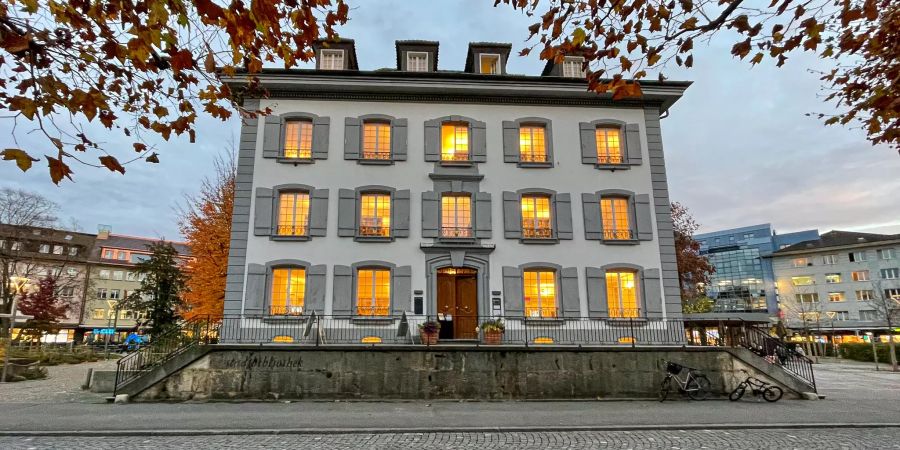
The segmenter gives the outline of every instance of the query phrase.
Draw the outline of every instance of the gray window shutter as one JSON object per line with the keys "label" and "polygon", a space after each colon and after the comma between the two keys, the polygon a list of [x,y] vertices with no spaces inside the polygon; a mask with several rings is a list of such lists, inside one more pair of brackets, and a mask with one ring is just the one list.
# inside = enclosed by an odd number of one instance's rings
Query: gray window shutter
{"label": "gray window shutter", "polygon": [[352,297],[352,270],[350,266],[340,265],[333,266],[334,277],[332,307],[332,314],[336,316],[347,316],[351,315]]}
{"label": "gray window shutter", "polygon": [[475,238],[490,239],[492,235],[491,199],[491,194],[486,192],[477,192],[474,194],[475,200]]}
{"label": "gray window shutter", "polygon": [[514,192],[504,191],[503,196],[504,233],[504,237],[510,239],[516,239],[521,238],[522,232],[521,208],[518,194]]}
{"label": "gray window shutter", "polygon": [[268,188],[257,188],[256,191],[254,219],[254,235],[259,236],[271,236],[273,227],[273,190]]}
{"label": "gray window shutter", "polygon": [[555,196],[557,229],[557,237],[560,239],[573,239],[573,226],[572,219],[571,196],[569,193],[560,193]]}
{"label": "gray window shutter", "polygon": [[325,306],[327,265],[314,265],[308,268],[307,275],[306,300],[305,298],[304,312],[307,313],[315,312],[320,315],[324,314]]}
{"label": "gray window shutter", "polygon": [[653,240],[652,223],[652,212],[650,202],[650,196],[647,194],[640,194],[635,196],[634,201],[636,218],[637,238],[640,240]]}
{"label": "gray window shutter", "polygon": [[244,315],[262,315],[266,301],[267,275],[268,272],[266,266],[258,264],[248,264],[247,269],[247,277],[245,294],[244,299]]}
{"label": "gray window shutter", "polygon": [[503,129],[503,142],[504,162],[509,163],[518,163],[520,158],[519,135],[520,128],[518,123],[514,121],[503,121],[502,125]]}
{"label": "gray window shutter", "polygon": [[441,129],[441,121],[437,119],[425,121],[424,140],[424,144],[425,162],[436,162],[440,160],[440,149],[441,143],[440,139]]}
{"label": "gray window shutter", "polygon": [[486,127],[484,122],[478,121],[473,121],[470,123],[470,127],[472,150],[471,157],[472,161],[481,163],[486,162],[487,155],[486,132]]}
{"label": "gray window shutter", "polygon": [[568,268],[563,268],[560,275],[561,281],[562,307],[562,315],[565,317],[580,317],[581,313],[578,280],[578,270],[573,266]]}
{"label": "gray window shutter", "polygon": [[392,270],[391,301],[391,313],[395,315],[399,315],[410,310],[412,289],[411,286],[411,266],[398,266]]}
{"label": "gray window shutter", "polygon": [[338,236],[343,237],[353,237],[356,233],[356,194],[354,190],[348,189],[339,189],[338,214]]}
{"label": "gray window shutter", "polygon": [[329,133],[330,117],[317,117],[313,119],[312,155],[312,159],[327,159],[328,155],[329,139]]}
{"label": "gray window shutter", "polygon": [[400,119],[394,119],[391,123],[391,145],[392,159],[395,161],[405,161],[407,158],[407,136],[408,120],[404,118]]}
{"label": "gray window shutter", "polygon": [[594,318],[606,318],[608,315],[608,304],[606,296],[606,292],[605,271],[601,269],[593,267],[586,267],[586,284],[588,312],[589,317]]}
{"label": "gray window shutter", "polygon": [[596,142],[596,127],[589,123],[583,122],[579,124],[582,158],[582,164],[597,164],[598,160]]}
{"label": "gray window shutter", "polygon": [[311,193],[309,228],[309,236],[314,237],[319,237],[326,236],[327,232],[328,199],[329,195],[329,189],[314,189]]}
{"label": "gray window shutter", "polygon": [[439,236],[440,218],[440,213],[439,208],[440,202],[439,198],[441,194],[431,191],[422,192],[422,238],[435,238]]}
{"label": "gray window shutter", "polygon": [[640,165],[642,162],[642,153],[640,137],[640,125],[635,123],[630,123],[625,126],[625,141],[626,147],[627,163],[631,165]]}
{"label": "gray window shutter", "polygon": [[265,116],[263,143],[263,158],[276,158],[281,155],[282,137],[283,122],[280,116],[275,115]]}
{"label": "gray window shutter", "polygon": [[345,117],[344,138],[344,160],[357,160],[360,158],[361,136],[361,120],[355,117]]}
{"label": "gray window shutter", "polygon": [[404,238],[409,236],[410,212],[410,190],[397,190],[394,194],[392,199],[393,203],[391,208],[392,236]]}
{"label": "gray window shutter", "polygon": [[587,193],[583,193],[582,196],[585,236],[585,240],[602,240],[603,235],[602,230],[602,225],[600,203],[599,195]]}
{"label": "gray window shutter", "polygon": [[660,269],[647,269],[642,272],[640,288],[644,302],[644,306],[646,313],[646,317],[655,318],[662,316],[663,300],[661,290]]}
{"label": "gray window shutter", "polygon": [[524,304],[522,288],[522,277],[521,272],[517,267],[506,266],[502,267],[503,283],[504,312],[507,317],[520,317],[524,316]]}

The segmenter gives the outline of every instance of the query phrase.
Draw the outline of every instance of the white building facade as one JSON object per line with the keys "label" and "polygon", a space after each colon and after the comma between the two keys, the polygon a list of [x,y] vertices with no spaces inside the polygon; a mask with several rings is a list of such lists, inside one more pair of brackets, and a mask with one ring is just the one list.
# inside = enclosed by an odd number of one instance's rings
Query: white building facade
{"label": "white building facade", "polygon": [[[422,41],[397,42],[397,70],[358,71],[352,40],[317,47],[317,70],[265,71],[259,78],[269,97],[245,99],[247,110],[271,108],[270,116],[243,120],[225,309],[226,316],[244,316],[256,326],[266,326],[267,320],[311,314],[375,320],[400,316],[440,318],[447,338],[466,338],[484,318],[500,316],[555,320],[598,318],[680,318],[681,311],[660,126],[660,119],[689,85],[681,82],[645,82],[641,99],[613,102],[608,96],[588,92],[582,75],[563,77],[562,65],[549,64],[542,77],[506,74],[509,44],[470,44],[465,72],[437,71],[437,43]],[[235,78],[234,89],[245,82]]]}

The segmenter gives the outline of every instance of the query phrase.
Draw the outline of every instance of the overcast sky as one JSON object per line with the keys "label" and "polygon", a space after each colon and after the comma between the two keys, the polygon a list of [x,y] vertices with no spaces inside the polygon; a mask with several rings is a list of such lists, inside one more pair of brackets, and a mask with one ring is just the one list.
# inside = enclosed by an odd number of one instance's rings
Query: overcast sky
{"label": "overcast sky", "polygon": [[[712,46],[696,49],[694,69],[667,71],[671,79],[687,79],[695,82],[662,123],[671,198],[688,206],[704,231],[771,222],[779,233],[815,228],[822,232],[834,229],[900,234],[900,159],[894,149],[870,146],[861,131],[825,125],[804,113],[831,111],[823,102],[817,75],[808,70],[825,68],[811,55],[793,54],[787,66],[779,69],[768,63],[754,68],[730,56],[731,40],[723,33]],[[25,175],[9,162],[0,163],[0,187],[19,187],[41,193],[60,204],[62,219],[75,218],[84,231],[95,232],[98,224],[110,225],[115,233],[179,239],[174,208],[185,193],[197,191],[201,177],[211,172],[214,156],[229,149],[238,132],[238,123],[202,118],[196,145],[179,138],[160,145],[160,165],[132,164],[126,176],[74,164],[75,182],[62,182],[59,188],[50,183],[43,160]],[[448,8],[424,2],[369,0],[351,10],[351,22],[340,30],[343,36],[355,39],[360,68],[366,70],[395,66],[394,40],[404,39],[440,40],[439,69],[462,70],[468,41],[512,42],[515,54],[523,47],[530,19],[507,7],[492,8],[493,0],[447,1]],[[511,56],[508,72],[538,76],[543,66],[536,53],[527,57]],[[21,134],[18,145],[44,152],[48,143]],[[0,120],[0,136],[6,136],[3,148],[13,146],[10,120]]]}

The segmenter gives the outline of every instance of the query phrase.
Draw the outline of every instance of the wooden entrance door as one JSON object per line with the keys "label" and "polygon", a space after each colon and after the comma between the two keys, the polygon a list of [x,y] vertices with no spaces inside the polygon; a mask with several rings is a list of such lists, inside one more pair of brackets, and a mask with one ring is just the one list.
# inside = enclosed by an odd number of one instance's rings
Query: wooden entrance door
{"label": "wooden entrance door", "polygon": [[469,268],[444,268],[437,271],[437,294],[438,320],[442,323],[440,337],[446,339],[478,339],[476,328],[478,324],[477,317],[478,306],[477,301],[477,271]]}

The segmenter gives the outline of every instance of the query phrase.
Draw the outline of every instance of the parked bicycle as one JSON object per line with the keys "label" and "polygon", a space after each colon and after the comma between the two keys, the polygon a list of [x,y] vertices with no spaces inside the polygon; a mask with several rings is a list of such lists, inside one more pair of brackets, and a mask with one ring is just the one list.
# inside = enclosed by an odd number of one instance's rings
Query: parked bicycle
{"label": "parked bicycle", "polygon": [[[708,378],[697,369],[684,366],[680,364],[668,361],[662,360],[666,368],[666,378],[661,382],[659,396],[660,402],[665,401],[672,386],[673,379],[680,393],[686,393],[692,400],[703,400],[707,398],[710,393],[710,388],[711,384]],[[687,371],[683,378],[678,376],[687,369]]]}
{"label": "parked bicycle", "polygon": [[729,400],[734,401],[740,400],[744,395],[747,389],[750,389],[753,395],[757,397],[761,397],[768,402],[776,402],[783,397],[783,391],[779,386],[772,385],[750,375],[748,371],[741,369],[741,371],[747,375],[745,380],[740,383],[729,395]]}

